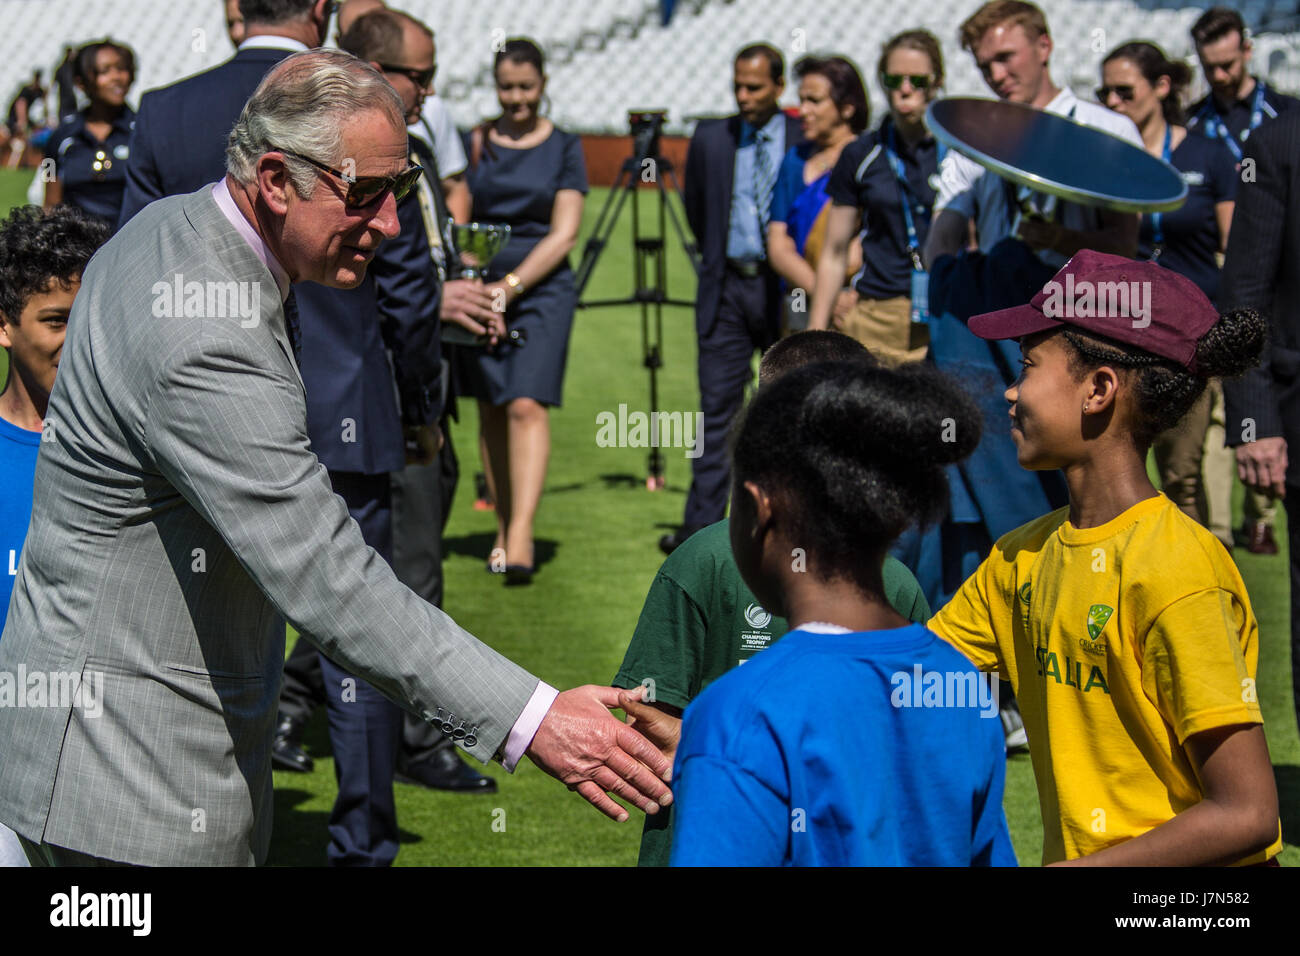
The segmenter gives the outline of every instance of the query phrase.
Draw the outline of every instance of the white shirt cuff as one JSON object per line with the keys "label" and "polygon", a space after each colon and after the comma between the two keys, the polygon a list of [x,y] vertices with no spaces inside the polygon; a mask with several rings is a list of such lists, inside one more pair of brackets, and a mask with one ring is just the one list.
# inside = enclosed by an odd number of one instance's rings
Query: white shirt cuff
{"label": "white shirt cuff", "polygon": [[508,736],[504,750],[502,764],[507,771],[513,773],[517,764],[532,741],[542,721],[558,695],[559,691],[540,680],[529,701],[513,726]]}

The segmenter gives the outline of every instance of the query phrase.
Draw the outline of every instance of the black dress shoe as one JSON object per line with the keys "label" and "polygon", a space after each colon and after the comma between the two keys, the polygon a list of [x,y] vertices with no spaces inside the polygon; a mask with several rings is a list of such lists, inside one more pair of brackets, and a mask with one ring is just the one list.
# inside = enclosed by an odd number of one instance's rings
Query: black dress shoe
{"label": "black dress shoe", "polygon": [[398,782],[416,784],[430,789],[461,792],[496,793],[498,788],[495,780],[478,772],[461,759],[454,747],[439,747],[431,757],[405,766],[396,773],[395,778]]}
{"label": "black dress shoe", "polygon": [[701,529],[697,527],[690,527],[684,526],[677,531],[671,534],[664,534],[659,540],[659,547],[666,555],[670,554],[690,537]]}
{"label": "black dress shoe", "polygon": [[305,753],[301,745],[306,722],[281,713],[274,737],[272,751],[272,763],[275,768],[292,772],[311,773],[314,767],[313,759]]}

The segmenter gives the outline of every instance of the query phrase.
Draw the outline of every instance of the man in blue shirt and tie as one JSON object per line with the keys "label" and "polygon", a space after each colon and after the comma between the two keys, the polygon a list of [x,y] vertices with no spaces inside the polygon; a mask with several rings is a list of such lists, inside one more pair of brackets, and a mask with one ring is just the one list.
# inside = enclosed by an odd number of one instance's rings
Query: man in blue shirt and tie
{"label": "man in blue shirt and tie", "polygon": [[660,539],[660,547],[669,554],[692,533],[725,517],[730,478],[725,439],[733,416],[741,407],[755,349],[764,350],[779,338],[781,303],[779,280],[769,267],[764,244],[774,183],[785,152],[802,139],[799,122],[779,111],[778,101],[784,90],[784,61],[780,52],[768,44],[752,44],[739,51],[734,62],[734,85],[738,115],[700,121],[692,137],[686,163],[684,193],[686,216],[697,241],[702,259],[696,298],[699,381],[703,427],[699,456],[693,460],[693,477],[681,529]]}

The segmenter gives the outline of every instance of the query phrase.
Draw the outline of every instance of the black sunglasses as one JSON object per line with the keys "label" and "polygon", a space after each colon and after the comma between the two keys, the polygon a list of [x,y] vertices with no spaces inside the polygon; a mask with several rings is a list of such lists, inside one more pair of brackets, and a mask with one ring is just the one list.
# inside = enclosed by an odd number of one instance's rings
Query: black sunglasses
{"label": "black sunglasses", "polygon": [[924,91],[929,89],[934,80],[932,75],[915,75],[880,73],[880,79],[884,87],[889,90],[897,90],[901,88],[904,80],[908,79],[915,90]]}
{"label": "black sunglasses", "polygon": [[1125,101],[1132,101],[1135,95],[1135,88],[1131,85],[1124,85],[1106,86],[1097,87],[1095,91],[1098,101],[1104,104],[1108,100],[1112,91]]}
{"label": "black sunglasses", "polygon": [[436,64],[425,70],[416,70],[411,68],[384,64],[378,64],[382,71],[405,76],[415,84],[418,90],[426,90],[430,88],[437,70]]}
{"label": "black sunglasses", "polygon": [[276,151],[308,163],[316,168],[337,178],[347,187],[344,199],[346,205],[351,208],[362,208],[377,202],[387,191],[392,191],[395,199],[400,202],[412,189],[424,171],[423,167],[415,165],[392,177],[352,177],[308,157],[289,150],[271,147]]}

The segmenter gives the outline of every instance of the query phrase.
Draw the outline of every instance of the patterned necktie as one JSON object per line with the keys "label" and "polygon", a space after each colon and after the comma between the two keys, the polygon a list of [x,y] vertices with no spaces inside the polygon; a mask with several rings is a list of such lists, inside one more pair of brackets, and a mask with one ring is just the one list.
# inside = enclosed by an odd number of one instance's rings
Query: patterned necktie
{"label": "patterned necktie", "polygon": [[769,137],[765,130],[757,130],[755,136],[754,180],[753,188],[760,229],[760,239],[765,247],[767,229],[770,218],[771,201],[774,183],[770,158],[767,148]]}
{"label": "patterned necktie", "polygon": [[288,296],[284,303],[284,309],[286,328],[295,363],[300,366],[301,338],[298,311],[295,292],[291,288]]}

